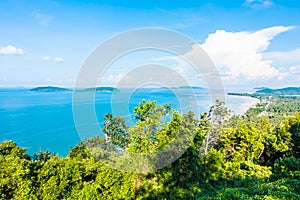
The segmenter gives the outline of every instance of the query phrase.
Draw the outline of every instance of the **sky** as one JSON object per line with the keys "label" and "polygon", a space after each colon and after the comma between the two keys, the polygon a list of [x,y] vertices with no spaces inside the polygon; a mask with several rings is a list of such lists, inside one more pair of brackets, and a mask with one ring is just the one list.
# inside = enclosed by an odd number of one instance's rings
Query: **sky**
{"label": "sky", "polygon": [[[203,48],[214,63],[227,90],[236,88],[273,87],[300,86],[300,1],[292,0],[207,0],[175,0],[171,1],[161,0],[99,0],[85,1],[67,0],[63,1],[53,0],[40,1],[36,0],[1,0],[0,5],[0,87],[30,87],[52,85],[66,87],[73,87],[77,77],[84,62],[95,48],[103,42],[117,34],[137,28],[154,27],[170,29],[183,34],[193,39]],[[179,56],[168,55],[164,52],[157,52],[145,50],[121,58],[110,67],[100,81],[102,85],[116,85],[129,71],[138,66],[151,63],[166,65],[175,70],[188,80],[191,85],[203,85],[203,81],[190,67],[179,60]]]}

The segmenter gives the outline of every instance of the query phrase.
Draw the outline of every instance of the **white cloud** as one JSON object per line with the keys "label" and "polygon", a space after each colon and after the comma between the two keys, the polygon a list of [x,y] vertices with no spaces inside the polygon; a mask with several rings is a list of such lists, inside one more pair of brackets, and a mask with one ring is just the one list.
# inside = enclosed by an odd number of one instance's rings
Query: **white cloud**
{"label": "white cloud", "polygon": [[278,52],[269,52],[263,53],[263,58],[266,59],[272,60],[272,62],[274,65],[283,67],[295,65],[300,64],[300,48],[290,51],[284,52],[276,51]]}
{"label": "white cloud", "polygon": [[279,79],[283,86],[290,85],[294,86],[298,86],[299,88],[300,74],[300,64],[296,65],[294,65],[289,67],[288,71],[284,73],[283,74]]}
{"label": "white cloud", "polygon": [[265,8],[270,7],[274,4],[272,0],[247,0],[242,4],[245,6],[249,6],[253,8]]}
{"label": "white cloud", "polygon": [[47,62],[52,60],[56,62],[59,62],[60,63],[64,61],[62,57],[58,57],[52,58],[49,56],[45,56],[41,58],[43,59],[42,60]]}
{"label": "white cloud", "polygon": [[23,55],[24,53],[24,51],[20,48],[16,48],[15,46],[9,45],[5,47],[0,47],[0,54],[4,54],[19,55]]}
{"label": "white cloud", "polygon": [[46,61],[50,61],[50,57],[49,56],[45,56],[41,58],[43,59],[41,60]]}
{"label": "white cloud", "polygon": [[263,58],[263,53],[269,46],[272,39],[281,33],[288,31],[296,27],[275,26],[254,32],[228,32],[224,30],[218,30],[214,33],[210,34],[202,45],[204,49],[212,59],[215,64],[225,79],[226,80],[230,80],[239,79],[243,81],[248,80],[270,79],[270,78],[283,76],[279,70],[272,66],[272,60]]}
{"label": "white cloud", "polygon": [[55,56],[54,61],[59,62],[63,62],[64,61],[63,58],[59,57],[56,57]]}

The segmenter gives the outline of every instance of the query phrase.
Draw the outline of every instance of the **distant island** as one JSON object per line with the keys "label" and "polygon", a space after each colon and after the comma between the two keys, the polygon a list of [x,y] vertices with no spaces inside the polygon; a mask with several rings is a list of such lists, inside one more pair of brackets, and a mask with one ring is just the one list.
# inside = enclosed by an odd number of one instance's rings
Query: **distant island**
{"label": "distant island", "polygon": [[80,92],[110,92],[119,91],[119,90],[113,87],[101,87],[91,88],[75,89],[71,89],[59,87],[51,86],[47,86],[43,87],[37,87],[30,89],[30,91],[39,92],[69,92],[73,91]]}
{"label": "distant island", "polygon": [[180,86],[179,89],[204,89],[206,88],[195,86]]}
{"label": "distant island", "polygon": [[272,94],[287,95],[299,95],[300,93],[300,87],[288,87],[284,88],[276,89],[264,88],[256,91],[256,93]]}
{"label": "distant island", "polygon": [[206,88],[195,86],[181,86],[177,87],[160,87],[160,89],[204,89]]}
{"label": "distant island", "polygon": [[68,92],[72,91],[71,89],[58,87],[50,86],[47,86],[43,87],[38,87],[30,89],[30,91],[39,92]]}
{"label": "distant island", "polygon": [[253,89],[257,89],[255,93],[236,93],[230,92],[226,94],[230,95],[245,96],[255,97],[258,97],[268,95],[277,95],[281,96],[292,95],[300,95],[300,87],[288,87],[276,89],[274,89],[263,87],[258,87],[260,88],[255,88]]}
{"label": "distant island", "polygon": [[90,88],[80,89],[76,89],[77,92],[110,92],[119,91],[119,89],[112,87],[97,87],[95,88]]}

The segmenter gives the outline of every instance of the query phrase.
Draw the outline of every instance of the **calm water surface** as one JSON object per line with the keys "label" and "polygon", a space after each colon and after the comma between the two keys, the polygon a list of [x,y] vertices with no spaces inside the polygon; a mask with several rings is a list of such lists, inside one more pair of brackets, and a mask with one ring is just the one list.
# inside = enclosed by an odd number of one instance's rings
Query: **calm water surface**
{"label": "calm water surface", "polygon": [[[0,89],[0,141],[8,140],[12,140],[22,147],[27,147],[27,153],[32,154],[40,150],[47,150],[57,153],[62,156],[66,156],[71,147],[76,145],[82,138],[78,135],[73,118],[72,107],[72,92],[50,92],[46,93],[40,92],[33,92],[26,89]],[[169,90],[155,89],[139,89],[132,94],[128,102],[121,99],[115,103],[116,107],[120,109],[126,109],[130,113],[126,117],[128,125],[133,123],[132,111],[142,99],[151,100],[157,100],[159,104],[171,103],[172,107],[181,111],[198,109],[200,113],[207,111],[212,103],[208,94],[205,90],[197,90],[195,95],[197,102],[196,106],[189,95],[184,96],[184,102],[178,102],[176,95]],[[112,112],[111,103],[112,93],[101,92],[95,94],[95,103],[96,113],[100,126],[103,124],[103,117],[107,112]],[[226,101],[227,106],[237,114],[244,113],[247,109],[255,101],[251,98],[234,96],[227,96]],[[91,129],[91,135],[102,135],[100,129]],[[92,127],[97,125],[86,124],[86,126]],[[185,91],[183,90],[178,92],[184,95]],[[114,113],[123,113],[118,111],[114,109]]]}

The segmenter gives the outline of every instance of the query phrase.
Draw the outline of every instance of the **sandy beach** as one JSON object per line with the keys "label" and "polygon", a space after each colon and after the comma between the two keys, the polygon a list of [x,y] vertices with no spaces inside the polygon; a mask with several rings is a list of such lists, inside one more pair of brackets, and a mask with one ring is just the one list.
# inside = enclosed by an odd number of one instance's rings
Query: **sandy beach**
{"label": "sandy beach", "polygon": [[246,113],[249,108],[255,108],[257,103],[261,102],[260,101],[259,99],[251,97],[245,96],[227,95],[226,98],[226,105],[229,109],[233,111],[234,115],[235,114],[241,115]]}

